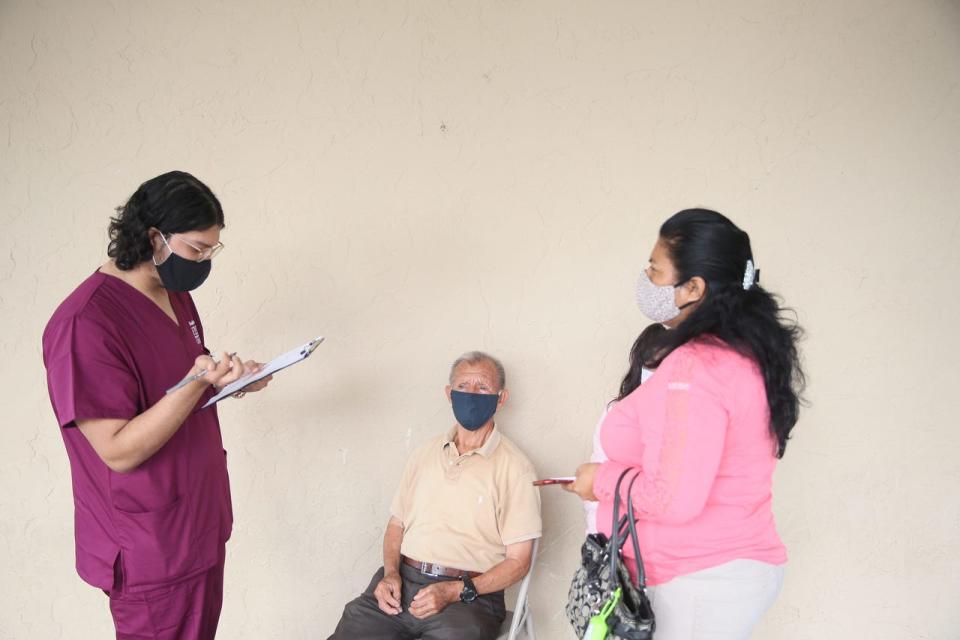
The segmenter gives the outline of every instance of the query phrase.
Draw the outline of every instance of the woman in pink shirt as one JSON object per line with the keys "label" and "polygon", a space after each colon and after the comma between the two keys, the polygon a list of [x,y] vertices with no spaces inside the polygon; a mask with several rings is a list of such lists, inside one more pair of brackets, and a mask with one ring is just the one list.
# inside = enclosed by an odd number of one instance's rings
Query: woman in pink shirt
{"label": "woman in pink shirt", "polygon": [[[771,507],[772,477],[777,459],[782,457],[791,431],[797,421],[804,379],[797,347],[802,330],[786,318],[776,299],[759,285],[748,235],[719,213],[695,208],[677,213],[663,224],[648,266],[638,279],[637,300],[643,313],[669,330],[647,332],[635,343],[620,394],[600,424],[599,440],[607,460],[580,465],[575,482],[566,488],[587,501],[598,501],[597,528],[609,536],[616,480],[626,470],[639,474],[629,497],[625,481],[621,498],[632,501],[638,516],[639,540],[657,624],[656,640],[746,638],[780,591],[787,554],[775,528]],[[632,559],[634,551],[626,544],[624,555]],[[641,375],[644,369],[655,371],[649,378]]]}

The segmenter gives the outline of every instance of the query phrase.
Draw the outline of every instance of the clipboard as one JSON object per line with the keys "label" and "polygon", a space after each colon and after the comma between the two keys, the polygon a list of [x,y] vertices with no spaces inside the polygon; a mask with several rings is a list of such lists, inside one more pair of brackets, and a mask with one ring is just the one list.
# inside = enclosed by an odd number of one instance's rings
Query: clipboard
{"label": "clipboard", "polygon": [[264,378],[296,364],[308,358],[319,345],[324,341],[324,337],[317,337],[309,342],[275,358],[270,362],[264,365],[264,368],[259,371],[240,378],[225,387],[218,393],[209,399],[200,409],[206,408]]}

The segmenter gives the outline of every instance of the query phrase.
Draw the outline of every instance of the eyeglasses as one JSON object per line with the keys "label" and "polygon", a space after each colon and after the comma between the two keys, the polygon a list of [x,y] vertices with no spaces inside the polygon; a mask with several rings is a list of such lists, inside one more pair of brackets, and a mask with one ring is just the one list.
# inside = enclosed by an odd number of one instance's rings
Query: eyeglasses
{"label": "eyeglasses", "polygon": [[[175,235],[179,241],[184,244],[196,253],[189,257],[198,262],[210,260],[221,252],[225,246],[221,241],[212,246],[203,248],[195,245],[178,234],[168,234],[172,240]],[[169,244],[165,235],[161,234],[164,242],[171,251],[173,251]]]}

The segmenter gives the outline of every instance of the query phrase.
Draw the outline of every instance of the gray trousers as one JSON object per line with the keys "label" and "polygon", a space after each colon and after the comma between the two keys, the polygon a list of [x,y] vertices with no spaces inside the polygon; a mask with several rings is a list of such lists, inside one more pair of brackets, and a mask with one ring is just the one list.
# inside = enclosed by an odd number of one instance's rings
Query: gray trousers
{"label": "gray trousers", "polygon": [[423,575],[414,568],[401,564],[400,572],[402,580],[402,613],[395,615],[389,615],[380,610],[373,592],[383,576],[382,568],[375,573],[367,589],[357,598],[347,604],[335,631],[327,640],[455,640],[495,640],[505,616],[504,591],[479,596],[472,604],[457,602],[449,605],[440,612],[421,621],[409,613],[409,606],[417,592],[423,587],[441,580],[455,580],[455,578],[433,578]]}
{"label": "gray trousers", "polygon": [[711,568],[680,576],[668,582],[647,589],[656,618],[656,640],[748,640],[759,620],[776,599],[784,581],[784,566],[744,559],[739,559]]}

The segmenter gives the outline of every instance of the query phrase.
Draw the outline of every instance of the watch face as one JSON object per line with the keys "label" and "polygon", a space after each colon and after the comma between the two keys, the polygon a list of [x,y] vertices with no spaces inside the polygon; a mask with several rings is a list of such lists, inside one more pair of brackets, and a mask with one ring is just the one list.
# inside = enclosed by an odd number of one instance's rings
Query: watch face
{"label": "watch face", "polygon": [[468,603],[473,602],[477,597],[477,593],[475,588],[471,581],[465,580],[463,589],[460,596],[461,601]]}

